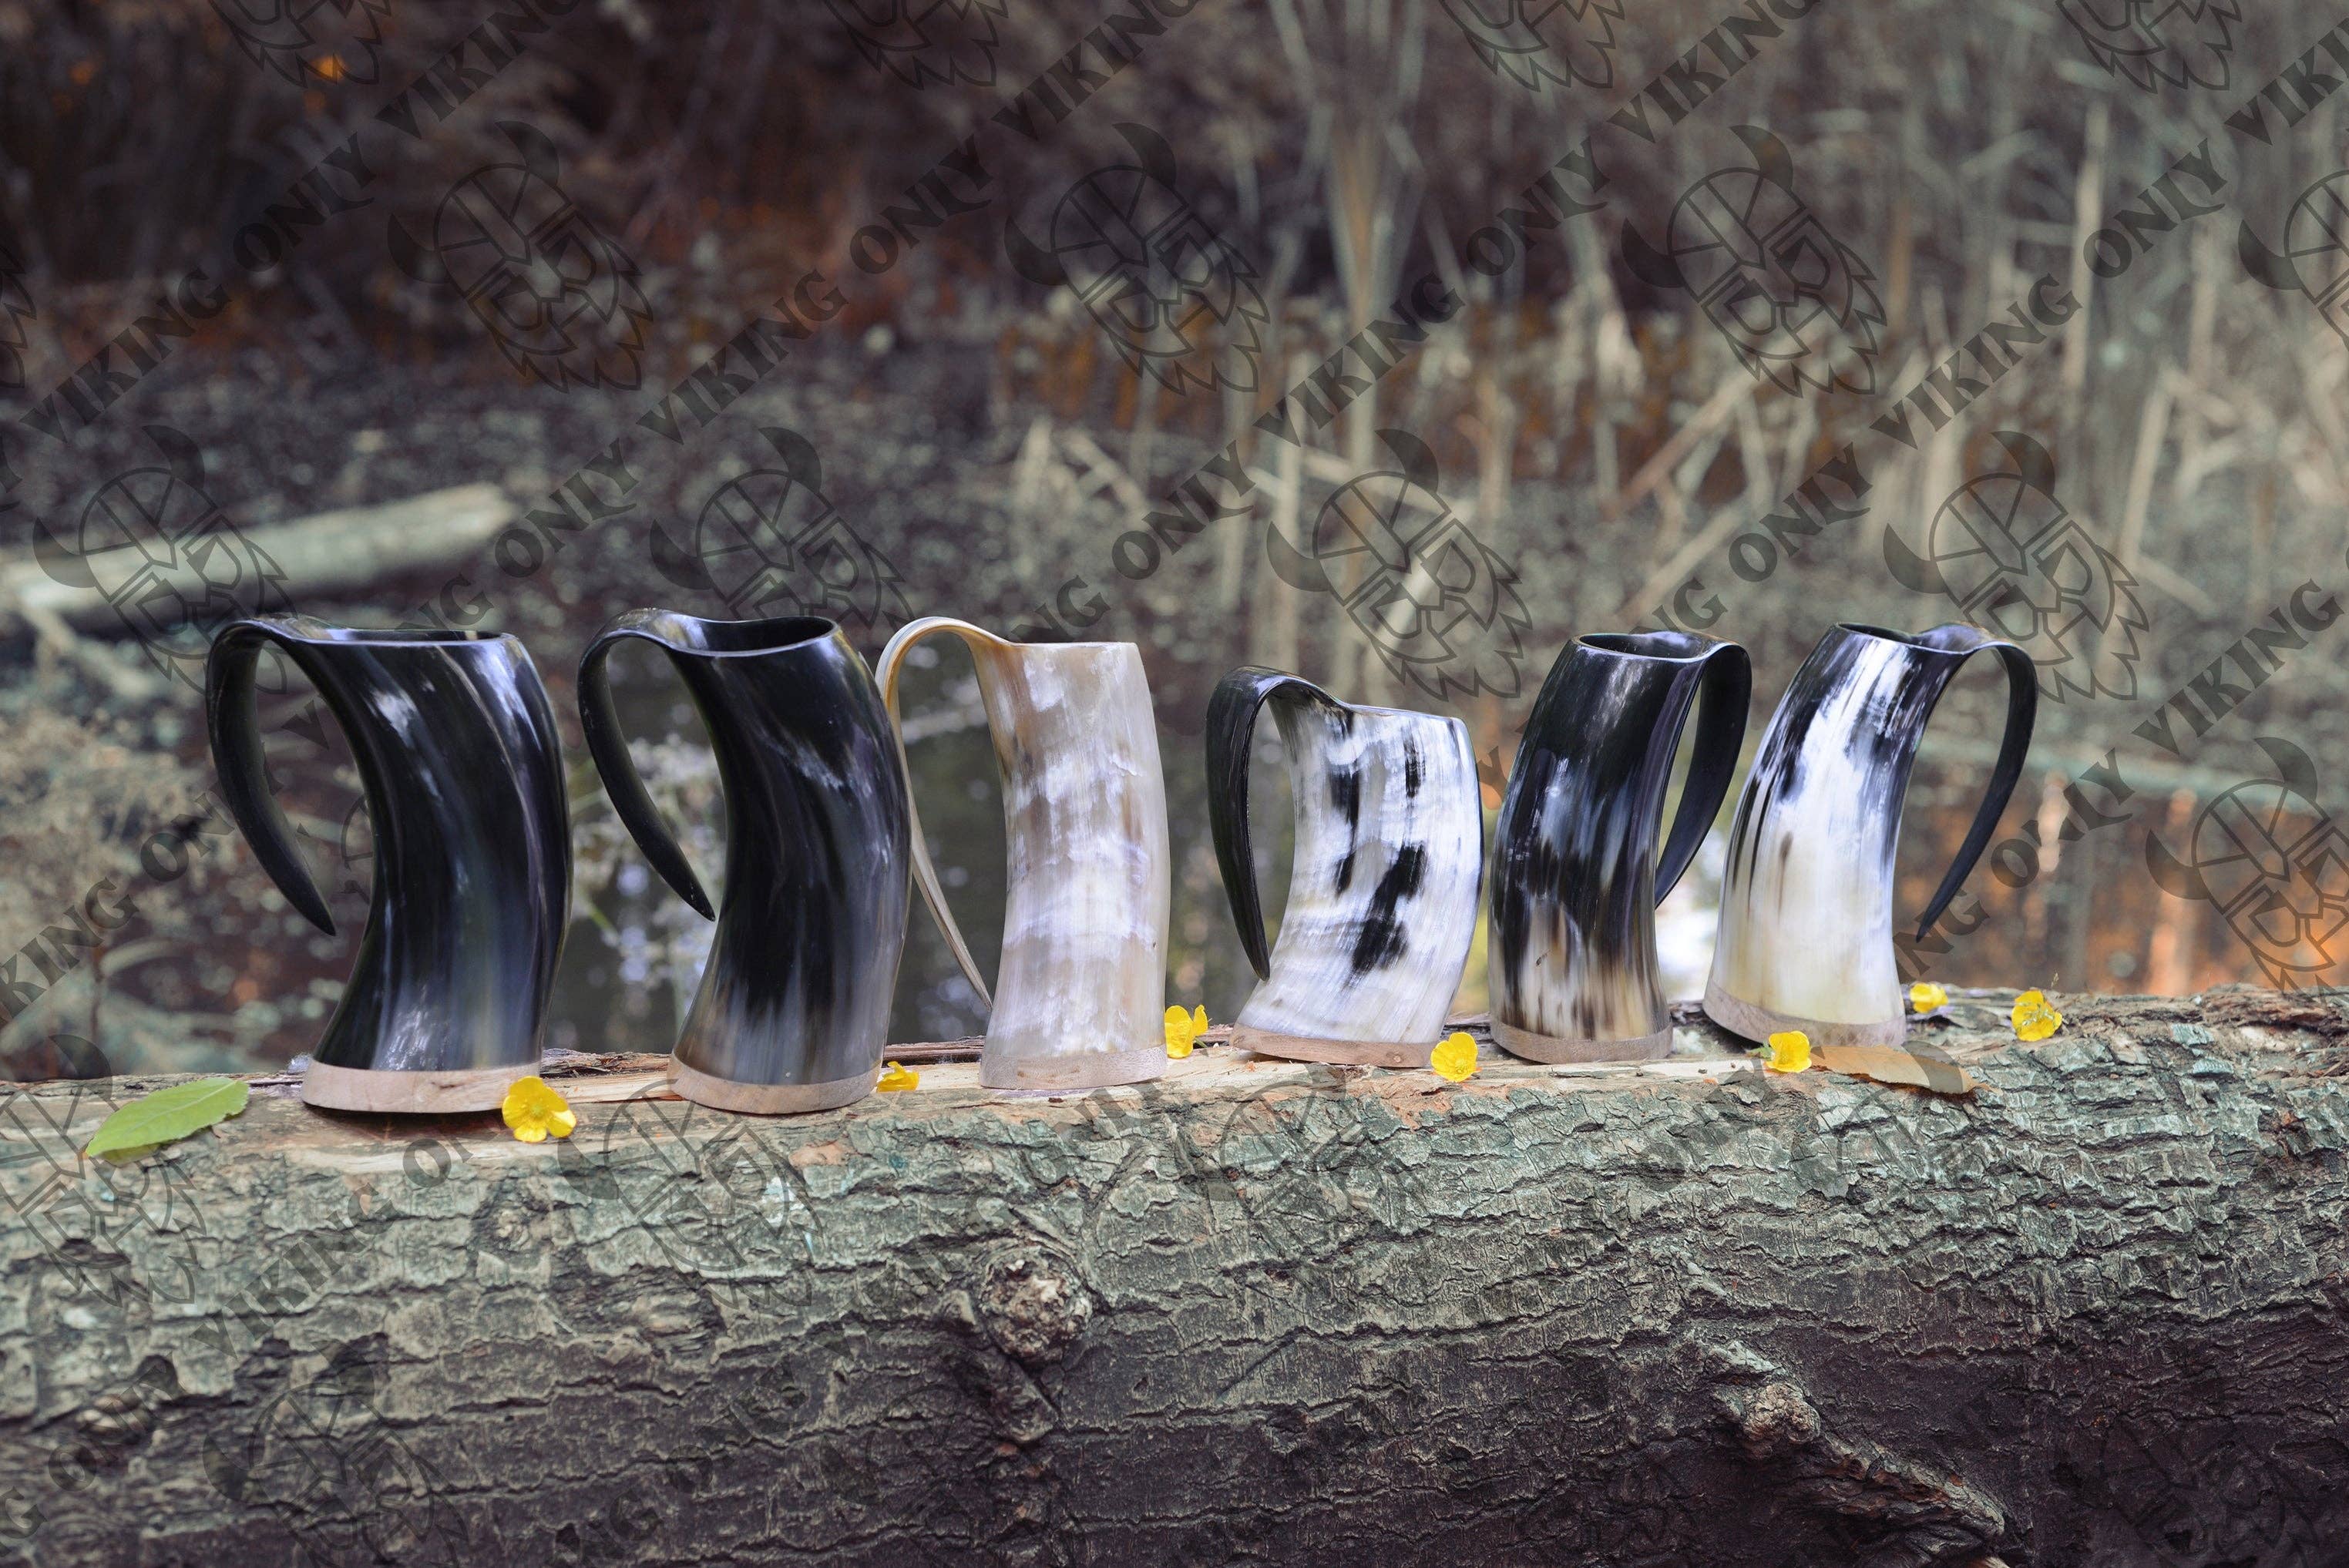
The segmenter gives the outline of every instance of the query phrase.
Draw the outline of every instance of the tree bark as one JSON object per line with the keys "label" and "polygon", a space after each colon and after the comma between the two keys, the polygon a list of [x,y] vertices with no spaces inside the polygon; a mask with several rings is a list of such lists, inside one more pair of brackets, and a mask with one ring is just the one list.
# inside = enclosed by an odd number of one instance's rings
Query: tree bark
{"label": "tree bark", "polygon": [[[567,1141],[522,1145],[492,1117],[395,1120],[312,1112],[264,1078],[241,1118],[117,1170],[73,1161],[108,1106],[160,1080],[18,1090],[1,1117],[0,1552],[36,1563],[1410,1564],[2315,1564],[2349,1560],[2344,1150],[2349,1150],[2349,1015],[2333,996],[2228,990],[2190,1000],[2070,997],[2054,1039],[2017,1044],[1999,1003],[1962,999],[1911,1043],[1948,1051],[1987,1086],[1967,1098],[1683,1059],[1637,1071],[1539,1068],[1486,1056],[1472,1080],[1242,1060],[1205,1048],[1151,1088],[1017,1099],[979,1090],[969,1062],[924,1064],[920,1088],[799,1119],[730,1118],[661,1097],[656,1059],[574,1057],[547,1073],[580,1112]],[[1697,1025],[1681,1041],[1720,1058],[1735,1046]]]}

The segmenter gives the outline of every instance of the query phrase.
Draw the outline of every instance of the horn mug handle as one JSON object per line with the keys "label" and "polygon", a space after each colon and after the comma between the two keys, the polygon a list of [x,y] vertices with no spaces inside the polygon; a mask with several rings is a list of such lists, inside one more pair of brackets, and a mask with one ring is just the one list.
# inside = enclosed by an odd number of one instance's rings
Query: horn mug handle
{"label": "horn mug handle", "polygon": [[[1708,653],[1701,679],[1696,734],[1689,770],[1683,781],[1679,810],[1660,861],[1656,880],[1655,902],[1661,904],[1684,873],[1718,814],[1735,771],[1746,727],[1751,691],[1751,657],[1742,645],[1723,641]],[[1685,707],[1675,725],[1675,736],[1687,717]]]}
{"label": "horn mug handle", "polygon": [[1338,706],[1324,691],[1295,676],[1261,666],[1241,666],[1223,676],[1209,698],[1205,738],[1210,823],[1220,873],[1245,951],[1259,979],[1270,979],[1270,960],[1254,868],[1248,811],[1248,789],[1253,733],[1261,707],[1274,696],[1288,696]]}
{"label": "horn mug handle", "polygon": [[292,830],[271,790],[256,706],[256,666],[264,644],[274,644],[290,658],[296,645],[280,628],[260,620],[240,620],[224,626],[212,641],[205,665],[205,706],[210,745],[217,765],[223,800],[261,864],[295,909],[326,934],[336,934],[332,917],[301,857]]}
{"label": "horn mug handle", "polygon": [[992,1010],[991,991],[981,975],[947,903],[932,865],[913,794],[910,760],[906,754],[899,709],[897,684],[903,658],[917,642],[937,632],[950,632],[962,639],[977,662],[988,654],[1018,646],[973,624],[948,617],[935,616],[917,619],[898,629],[882,651],[875,672],[906,779],[909,838],[916,882],[961,970],[986,1006]]}
{"label": "horn mug handle", "polygon": [[1993,650],[2008,675],[2009,706],[2001,748],[1983,801],[1954,860],[1919,924],[1918,938],[1923,940],[1965,881],[1988,842],[2019,780],[2034,726],[2038,687],[2035,666],[2023,648],[1961,624],[1951,624],[1927,634],[1943,640],[1947,650],[1963,659],[1986,649]]}
{"label": "horn mug handle", "polygon": [[634,765],[611,693],[606,659],[613,646],[627,638],[646,641],[674,657],[674,650],[659,631],[667,617],[659,611],[636,610],[617,614],[584,651],[577,678],[577,693],[584,733],[602,783],[618,815],[647,860],[681,899],[708,919],[716,919],[713,905],[676,838],[666,824]]}

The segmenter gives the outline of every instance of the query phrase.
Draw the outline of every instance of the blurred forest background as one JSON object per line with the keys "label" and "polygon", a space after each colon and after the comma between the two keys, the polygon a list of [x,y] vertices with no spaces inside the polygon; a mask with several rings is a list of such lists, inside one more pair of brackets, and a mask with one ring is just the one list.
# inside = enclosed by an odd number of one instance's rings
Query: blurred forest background
{"label": "blurred forest background", "polygon": [[[1055,602],[1143,648],[1159,703],[1176,861],[1170,996],[1227,1021],[1249,988],[1206,832],[1198,731],[1208,688],[1238,662],[1290,666],[1345,697],[1458,713],[1490,761],[1489,810],[1547,665],[1573,634],[1654,624],[1657,605],[1751,648],[1757,670],[1751,743],[1812,642],[1837,620],[1913,629],[1990,611],[1906,586],[1887,565],[1886,530],[1930,554],[1935,516],[1968,480],[2017,468],[1999,432],[2023,432],[2053,459],[2055,499],[2089,540],[2110,614],[2070,633],[2092,687],[2043,701],[2032,768],[1971,889],[1977,924],[1923,963],[1944,982],[2187,993],[2224,979],[2272,980],[2276,922],[2302,921],[2297,984],[2339,981],[2320,942],[2349,911],[2331,819],[2257,738],[2289,739],[2349,808],[2341,631],[2318,632],[2230,714],[2155,745],[2135,731],[2303,583],[2348,588],[2349,349],[2317,304],[2246,270],[2239,224],[2288,253],[2294,202],[2344,163],[2338,103],[2271,99],[2266,145],[2225,126],[2329,24],[2313,6],[2210,6],[2165,53],[2116,55],[2056,0],[1749,5],[1665,0],[1507,8],[1489,0],[1199,0],[1186,12],[1062,0],[578,1],[570,11],[422,0],[0,5],[0,450],[18,480],[0,514],[0,959],[12,992],[0,1054],[11,1076],[281,1065],[314,1040],[347,971],[369,880],[366,815],[339,736],[304,722],[299,682],[264,702],[273,763],[345,934],[326,939],[294,915],[233,831],[201,839],[182,875],[152,846],[211,784],[195,673],[204,614],[131,624],[62,600],[56,564],[168,473],[228,552],[162,561],[185,604],[282,601],[336,623],[391,625],[427,603],[526,639],[564,716],[581,860],[553,1045],[666,1050],[708,934],[625,842],[580,748],[572,675],[585,642],[619,609],[833,614],[869,657],[908,614],[948,613],[1010,632]],[[1799,201],[1857,263],[1879,307],[1843,325],[1875,347],[1865,387],[1780,387],[1748,369],[1693,303],[1626,260],[1625,226],[1663,247],[1690,182],[1757,158],[1736,127],[1765,127],[1790,153]],[[1358,477],[1396,469],[1387,428],[1411,432],[1437,463],[1436,501],[1491,554],[1526,622],[1485,689],[1435,695],[1391,668],[1341,603],[1271,569],[1267,528],[1309,548],[1327,504]],[[1051,242],[1064,192],[1155,139],[1171,155],[1202,264],[1247,278],[1209,357],[1257,367],[1256,385],[1169,387],[1143,371],[1005,229]],[[908,679],[917,794],[974,949],[991,964],[1003,882],[999,795],[967,658],[948,649]],[[1918,768],[1902,849],[1904,913],[1914,917],[1971,819],[2003,704],[1987,665],[1952,689]],[[1251,422],[1428,273],[1463,306],[1299,451]],[[1914,450],[1868,428],[2046,273],[2081,307],[1941,429],[1919,416]],[[486,331],[459,190],[506,194],[543,243],[509,298],[564,299],[586,347],[531,356]],[[616,658],[644,767],[711,876],[723,822],[696,722],[665,665]],[[1730,549],[1846,442],[1867,442],[1868,506],[1752,583]],[[1117,542],[1235,436],[1257,485],[1248,506],[1128,578]],[[1602,210],[1527,235],[1521,258],[1483,274],[1466,243],[1588,136],[1608,181]],[[674,387],[781,298],[824,315],[730,403],[684,397],[680,441],[645,422]],[[2083,242],[2200,144],[2227,180],[2215,211],[2140,239],[2118,277],[2086,267]],[[499,533],[618,440],[636,482],[615,511],[513,575]],[[2257,909],[2173,897],[2147,872],[2148,833],[2189,861],[2241,820],[2264,834]],[[900,986],[895,1038],[977,1034],[984,1017],[917,905]],[[1702,989],[1719,835],[1663,922],[1676,995]],[[105,377],[79,371],[161,294],[199,305],[151,369],[118,346]],[[960,206],[893,237],[870,228],[940,168]],[[2066,792],[2113,748],[2131,797]],[[1268,732],[1256,809],[1285,822],[1284,788]],[[1277,911],[1287,847],[1261,833],[1262,881]],[[791,542],[828,504],[848,544]],[[342,200],[291,200],[310,169]],[[2308,294],[2339,272],[2300,252]],[[1481,1006],[1481,946],[1460,1001]]]}

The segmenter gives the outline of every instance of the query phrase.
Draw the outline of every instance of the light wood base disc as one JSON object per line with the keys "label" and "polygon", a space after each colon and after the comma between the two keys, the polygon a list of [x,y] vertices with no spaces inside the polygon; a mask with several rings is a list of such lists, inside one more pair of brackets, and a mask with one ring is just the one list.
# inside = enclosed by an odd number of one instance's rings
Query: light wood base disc
{"label": "light wood base disc", "polygon": [[1495,1043],[1513,1055],[1546,1064],[1559,1065],[1619,1061],[1630,1062],[1651,1060],[1669,1056],[1672,1043],[1671,1027],[1649,1035],[1619,1040],[1569,1039],[1533,1033],[1495,1020],[1490,1025]]}
{"label": "light wood base disc", "polygon": [[534,1061],[505,1067],[447,1071],[360,1069],[313,1063],[302,1074],[301,1099],[308,1105],[324,1109],[398,1114],[441,1114],[499,1109],[512,1083],[538,1072],[539,1064]]}
{"label": "light wood base disc", "polygon": [[882,1068],[878,1062],[867,1072],[854,1077],[810,1084],[762,1085],[723,1079],[679,1063],[672,1064],[671,1085],[681,1098],[695,1103],[731,1112],[762,1115],[802,1114],[836,1109],[859,1100],[873,1090]]}
{"label": "light wood base disc", "polygon": [[1774,1032],[1802,1031],[1814,1046],[1898,1046],[1905,1042],[1909,1022],[1905,1015],[1878,1022],[1857,1024],[1810,1019],[1759,1007],[1733,996],[1709,981],[1702,1005],[1706,1016],[1733,1034],[1762,1043]]}
{"label": "light wood base disc", "polygon": [[1235,1047],[1278,1058],[1341,1065],[1400,1068],[1426,1068],[1437,1040],[1422,1043],[1358,1041],[1303,1037],[1258,1029],[1241,1024],[1234,1025],[1230,1041]]}
{"label": "light wood base disc", "polygon": [[1118,1050],[1027,1057],[1009,1067],[989,1049],[981,1050],[979,1081],[983,1088],[1013,1090],[1059,1091],[1109,1087],[1154,1080],[1165,1075],[1169,1062],[1162,1045]]}

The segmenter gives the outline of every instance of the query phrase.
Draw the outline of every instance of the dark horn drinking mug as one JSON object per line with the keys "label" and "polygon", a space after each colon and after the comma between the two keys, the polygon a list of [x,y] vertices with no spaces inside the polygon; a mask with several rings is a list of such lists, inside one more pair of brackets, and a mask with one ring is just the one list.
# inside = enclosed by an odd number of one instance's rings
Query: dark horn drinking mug
{"label": "dark horn drinking mug", "polygon": [[[1653,912],[1688,867],[1725,797],[1742,748],[1751,682],[1750,661],[1742,646],[1706,635],[1666,631],[1583,635],[1559,655],[1528,718],[1501,808],[1489,903],[1488,988],[1495,1041],[1516,1055],[1553,1063],[1651,1058],[1669,1054],[1672,1036],[1661,977]],[[1673,758],[1687,714],[1701,695],[1696,737],[1676,819],[1659,861],[1658,841]]]}
{"label": "dark horn drinking mug", "polygon": [[568,919],[572,864],[561,748],[547,694],[525,647],[510,634],[337,628],[305,616],[236,620],[217,633],[206,660],[206,707],[211,747],[227,807],[261,863],[297,911],[330,935],[336,928],[269,788],[254,703],[256,665],[264,648],[274,646],[311,681],[345,733],[362,781],[375,842],[375,882],[352,975],[304,1075],[302,1099],[316,1107],[383,1112],[450,1112],[495,1109],[513,1080],[538,1071],[542,1029]]}
{"label": "dark horn drinking mug", "polygon": [[[675,1049],[675,1088],[686,1099],[721,1109],[766,1114],[816,1111],[847,1104],[871,1091],[880,1070],[907,916],[910,805],[900,754],[874,676],[833,622],[812,616],[731,622],[641,609],[616,616],[587,648],[580,666],[579,698],[585,736],[606,791],[635,841],[671,890],[718,925],[709,956]],[[714,907],[634,769],[611,695],[606,658],[615,645],[633,638],[667,654],[710,736],[725,801],[728,840],[721,899]]]}

